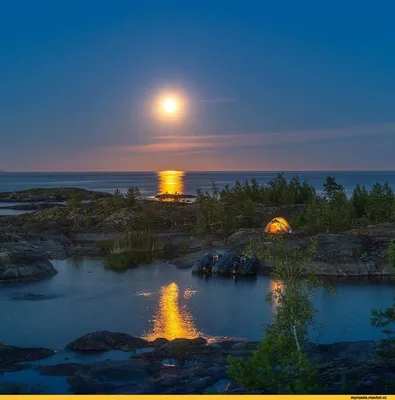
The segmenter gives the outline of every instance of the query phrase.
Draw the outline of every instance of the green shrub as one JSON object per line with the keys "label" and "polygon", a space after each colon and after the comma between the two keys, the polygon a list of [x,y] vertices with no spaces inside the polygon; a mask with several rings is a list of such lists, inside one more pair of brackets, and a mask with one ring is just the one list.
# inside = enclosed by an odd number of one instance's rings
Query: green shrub
{"label": "green shrub", "polygon": [[158,230],[166,225],[166,221],[165,220],[158,211],[155,202],[145,202],[141,207],[138,220],[135,225],[136,230],[151,232]]}
{"label": "green shrub", "polygon": [[344,192],[344,190],[343,186],[337,183],[335,178],[331,176],[327,176],[325,180],[323,185],[324,193],[326,197],[328,200],[332,200],[335,195],[336,194],[340,192]]}
{"label": "green shrub", "polygon": [[163,249],[163,246],[160,242],[158,238],[152,235],[148,232],[139,231],[131,230],[127,230],[117,239],[112,241],[112,244],[110,250],[112,254],[118,253],[131,252],[146,252],[159,251]]}
{"label": "green shrub", "polygon": [[102,241],[96,242],[96,246],[101,250],[105,251],[106,253],[110,253],[111,250],[113,246],[113,242],[110,240],[106,240]]}
{"label": "green shrub", "polygon": [[124,196],[120,191],[118,188],[114,193],[112,200],[112,207],[113,211],[116,211],[124,207],[125,207],[126,204]]}
{"label": "green shrub", "polygon": [[307,338],[309,326],[313,325],[316,312],[312,300],[317,288],[323,283],[317,280],[313,271],[306,273],[304,267],[311,259],[316,250],[317,242],[312,242],[310,246],[304,250],[298,247],[288,247],[283,237],[273,237],[270,247],[261,241],[251,242],[245,252],[247,256],[265,257],[269,261],[272,281],[281,283],[266,296],[266,301],[270,304],[275,305],[275,312],[272,323],[266,329],[265,336],[250,358],[246,359],[229,357],[230,367],[228,371],[229,375],[248,390],[261,390],[269,394],[306,394],[319,393],[318,376],[315,364],[309,361],[306,351]]}
{"label": "green shrub", "polygon": [[125,201],[126,205],[130,207],[134,206],[137,202],[137,201],[141,200],[142,196],[140,191],[138,187],[129,187],[125,197]]}
{"label": "green shrub", "polygon": [[240,384],[248,391],[261,390],[268,394],[316,394],[320,392],[320,388],[318,384],[318,376],[316,366],[308,360],[307,354],[303,351],[297,351],[290,343],[289,339],[285,336],[268,333],[253,353],[251,358],[247,359],[228,357],[229,365],[228,374]]}
{"label": "green shrub", "polygon": [[322,232],[337,233],[351,229],[354,218],[353,219],[354,213],[352,203],[348,200],[344,191],[333,191],[331,188],[330,195],[331,197],[329,201],[328,198],[315,199],[310,203],[305,216],[309,233],[314,234]]}
{"label": "green shrub", "polygon": [[390,222],[393,218],[393,213],[395,201],[394,194],[388,183],[389,182],[385,182],[383,186],[379,183],[374,184],[372,188],[369,193],[366,204],[366,215],[369,221],[381,223],[384,222]]}
{"label": "green shrub", "polygon": [[357,184],[353,191],[353,194],[351,198],[352,203],[354,208],[355,215],[358,219],[366,215],[366,210],[368,199],[369,194],[364,185],[360,186],[360,184]]}
{"label": "green shrub", "polygon": [[133,253],[125,252],[121,253],[113,253],[106,255],[103,259],[104,263],[108,268],[120,271],[123,271],[129,268],[134,267],[138,265],[136,258]]}
{"label": "green shrub", "polygon": [[83,204],[83,195],[80,193],[75,193],[72,198],[68,201],[67,202],[67,208],[71,210],[74,210],[82,206]]}
{"label": "green shrub", "polygon": [[297,228],[303,227],[307,225],[307,222],[306,213],[302,212],[300,213],[298,213],[291,221],[291,226]]}
{"label": "green shrub", "polygon": [[342,232],[350,229],[354,226],[365,226],[367,221],[375,223],[395,221],[395,196],[387,181],[383,185],[376,183],[368,193],[365,187],[357,184],[350,199],[346,195],[343,186],[337,183],[334,177],[328,176],[323,185],[324,196],[318,196],[314,188],[305,181],[301,183],[296,175],[288,182],[282,172],[265,185],[259,185],[255,179],[242,183],[237,181],[231,188],[228,184],[221,191],[213,182],[211,193],[198,189],[196,198],[197,212],[197,220],[195,230],[198,234],[215,233],[222,231],[224,238],[240,228],[260,226],[259,214],[257,210],[259,205],[269,206],[276,205],[308,204],[307,212],[303,215],[297,216],[292,223],[293,226],[306,226],[311,234],[327,232],[334,233]]}

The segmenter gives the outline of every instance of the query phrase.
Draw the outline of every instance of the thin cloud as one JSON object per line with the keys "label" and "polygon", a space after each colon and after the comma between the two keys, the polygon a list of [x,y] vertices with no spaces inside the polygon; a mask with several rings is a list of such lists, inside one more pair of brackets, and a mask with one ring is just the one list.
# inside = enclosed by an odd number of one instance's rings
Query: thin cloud
{"label": "thin cloud", "polygon": [[207,99],[199,101],[202,103],[231,103],[236,101],[236,99],[232,98],[215,98],[213,99]]}
{"label": "thin cloud", "polygon": [[246,133],[232,134],[215,134],[185,135],[181,136],[173,135],[161,136],[152,138],[153,143],[149,143],[140,145],[124,146],[119,146],[113,149],[121,152],[130,153],[155,153],[159,152],[173,155],[178,154],[189,154],[192,152],[199,152],[208,151],[219,148],[241,148],[262,147],[267,149],[301,143],[309,143],[325,141],[329,141],[335,139],[348,138],[350,139],[365,136],[378,136],[395,133],[395,123],[387,123],[389,124],[353,126],[335,129],[305,130],[281,132]]}

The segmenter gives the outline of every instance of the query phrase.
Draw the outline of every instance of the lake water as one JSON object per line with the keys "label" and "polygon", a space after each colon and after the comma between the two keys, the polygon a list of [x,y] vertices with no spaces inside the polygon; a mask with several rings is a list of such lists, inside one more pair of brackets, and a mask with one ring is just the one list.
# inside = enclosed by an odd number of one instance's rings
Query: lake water
{"label": "lake water", "polygon": [[[0,192],[16,191],[34,188],[75,187],[98,191],[113,192],[117,189],[124,193],[132,186],[137,186],[145,198],[151,198],[160,193],[172,193],[195,194],[198,188],[210,191],[214,181],[220,189],[228,184],[232,186],[237,181],[243,182],[254,177],[260,184],[266,184],[276,176],[277,172],[193,172],[171,171],[162,171],[158,172],[80,172],[68,173],[64,172],[28,173],[0,173]],[[348,196],[352,194],[353,189],[357,183],[364,184],[368,189],[376,182],[383,183],[387,181],[395,191],[395,171],[379,171],[363,172],[341,171],[309,172],[304,171],[300,172],[285,172],[286,179],[290,179],[297,174],[301,180],[307,180],[318,192],[322,191],[323,182],[328,175],[334,176],[339,184],[343,185]],[[24,213],[27,211],[4,209],[0,209],[0,215],[15,215]],[[0,206],[5,206],[3,202]]]}
{"label": "lake water", "polygon": [[[201,335],[209,338],[230,337],[260,340],[265,325],[271,318],[274,308],[264,302],[264,297],[274,284],[269,277],[260,276],[255,279],[235,281],[227,278],[217,278],[207,279],[192,275],[190,270],[179,270],[161,261],[149,266],[142,266],[119,273],[106,269],[99,259],[85,258],[77,262],[72,260],[54,261],[58,274],[50,279],[25,285],[0,286],[1,323],[0,328],[0,337],[5,343],[21,346],[42,346],[61,351],[71,341],[86,333],[99,330],[123,332],[152,339],[159,337],[175,338]],[[356,279],[334,283],[337,295],[333,296],[322,289],[316,294],[315,303],[319,311],[318,320],[326,325],[318,337],[316,332],[312,333],[312,340],[325,343],[347,340],[359,340],[376,339],[382,337],[378,330],[370,326],[370,312],[372,308],[382,308],[391,305],[395,287],[393,283],[377,280]],[[29,293],[48,296],[41,300],[21,300],[21,295]]]}
{"label": "lake water", "polygon": [[[197,188],[210,189],[213,180],[220,188],[227,184],[232,185],[238,180],[242,182],[255,177],[259,183],[264,184],[275,177],[278,172],[256,172],[252,171],[234,172],[198,172],[162,171],[161,173],[153,172],[66,172],[54,172],[30,173],[14,172],[0,173],[0,192],[22,190],[31,188],[78,187],[94,190],[112,192],[118,189],[124,192],[131,186],[138,186],[144,195],[151,196],[168,191],[189,194],[195,194]],[[306,180],[318,190],[321,190],[325,177],[329,175],[336,177],[337,181],[344,186],[345,190],[349,195],[357,183],[364,184],[369,188],[376,182],[384,183],[386,179],[395,190],[395,171],[354,171],[303,171],[301,172],[286,172],[285,176],[289,179],[296,173],[301,180]]]}

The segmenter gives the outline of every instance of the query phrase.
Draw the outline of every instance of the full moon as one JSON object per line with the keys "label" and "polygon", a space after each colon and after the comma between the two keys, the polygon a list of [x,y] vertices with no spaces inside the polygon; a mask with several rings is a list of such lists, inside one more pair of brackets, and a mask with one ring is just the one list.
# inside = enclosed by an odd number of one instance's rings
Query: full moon
{"label": "full moon", "polygon": [[188,99],[186,95],[179,91],[168,91],[166,92],[158,93],[153,100],[152,109],[154,118],[160,121],[167,123],[181,123],[185,120],[188,110]]}
{"label": "full moon", "polygon": [[177,110],[177,103],[175,99],[171,98],[166,98],[163,103],[163,110],[167,113],[172,114],[176,112]]}

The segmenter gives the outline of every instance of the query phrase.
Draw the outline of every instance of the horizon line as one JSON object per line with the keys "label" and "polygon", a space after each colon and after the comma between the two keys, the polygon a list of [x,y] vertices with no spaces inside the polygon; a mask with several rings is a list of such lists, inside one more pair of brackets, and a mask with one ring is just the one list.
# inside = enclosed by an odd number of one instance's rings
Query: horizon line
{"label": "horizon line", "polygon": [[279,173],[283,172],[285,173],[294,172],[292,173],[301,172],[370,172],[395,172],[395,169],[318,169],[310,170],[306,169],[294,170],[281,170],[277,169],[271,170],[249,170],[245,169],[239,170],[193,170],[171,169],[162,169],[160,170],[11,170],[13,171],[0,170],[0,173],[155,173],[167,171],[177,171],[187,173],[217,173],[221,172],[226,173],[259,172],[257,173],[271,173],[275,172]]}

